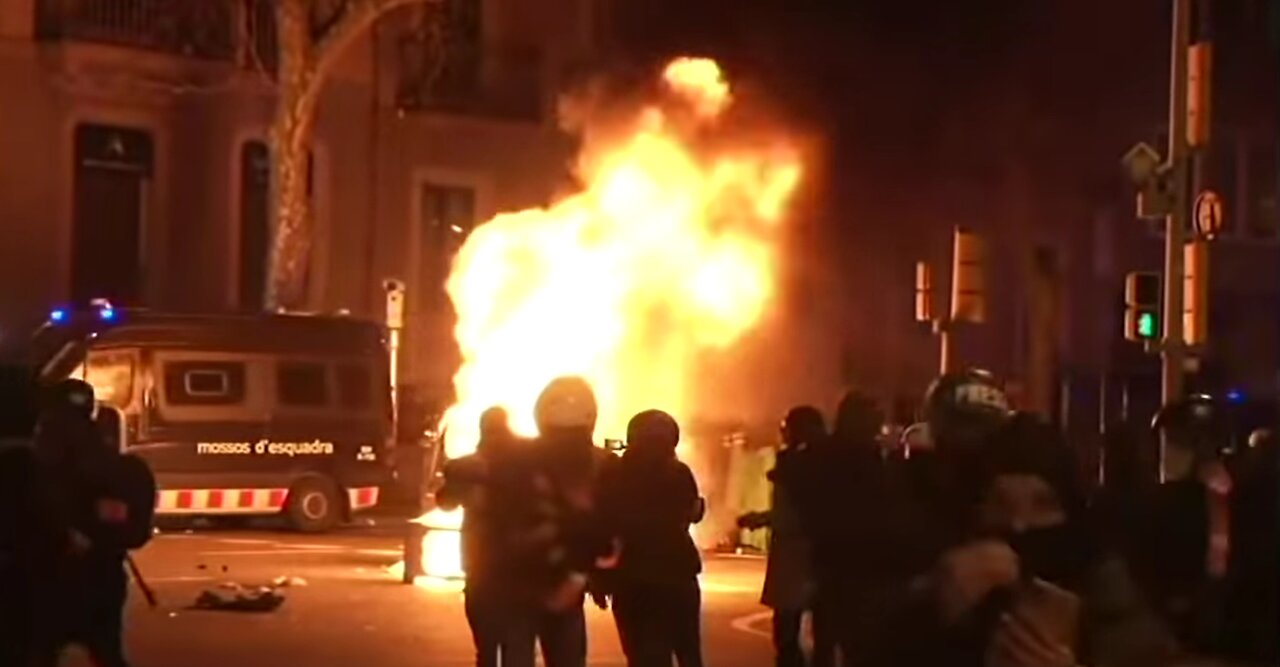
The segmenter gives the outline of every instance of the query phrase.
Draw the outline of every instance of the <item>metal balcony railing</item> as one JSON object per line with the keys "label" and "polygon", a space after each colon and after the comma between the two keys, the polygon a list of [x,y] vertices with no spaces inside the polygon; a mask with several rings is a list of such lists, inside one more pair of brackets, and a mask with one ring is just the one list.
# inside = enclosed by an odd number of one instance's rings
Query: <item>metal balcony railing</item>
{"label": "metal balcony railing", "polygon": [[436,56],[416,40],[401,41],[397,101],[400,108],[406,111],[438,112],[527,121],[540,121],[544,112],[543,56],[539,50],[531,48],[512,48],[490,51],[455,48]]}
{"label": "metal balcony railing", "polygon": [[74,40],[156,51],[189,57],[213,60],[231,60],[237,57],[237,46],[241,40],[242,4],[233,0],[40,0],[37,6],[37,35],[44,40]]}

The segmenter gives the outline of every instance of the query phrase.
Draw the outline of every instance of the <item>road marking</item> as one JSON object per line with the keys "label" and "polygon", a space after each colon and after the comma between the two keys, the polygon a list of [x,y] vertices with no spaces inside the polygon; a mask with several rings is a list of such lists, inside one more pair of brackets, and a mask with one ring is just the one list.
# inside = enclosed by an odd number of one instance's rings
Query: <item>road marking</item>
{"label": "road marking", "polygon": [[759,592],[761,586],[757,585],[746,586],[705,581],[700,583],[700,587],[703,592],[734,594],[755,594]]}
{"label": "road marking", "polygon": [[731,623],[732,628],[741,632],[771,640],[772,636],[769,631],[759,629],[753,626],[761,621],[771,619],[773,614],[772,610],[765,610],[734,619]]}
{"label": "road marking", "polygon": [[206,576],[173,576],[169,577],[147,577],[146,580],[149,583],[168,583],[185,582],[208,581],[214,580],[214,577]]}
{"label": "road marking", "polygon": [[197,555],[206,556],[237,556],[260,555],[270,555],[307,554],[320,556],[325,555],[330,555],[343,552],[331,551],[321,551],[313,549],[286,549],[246,550],[232,550],[202,551]]}

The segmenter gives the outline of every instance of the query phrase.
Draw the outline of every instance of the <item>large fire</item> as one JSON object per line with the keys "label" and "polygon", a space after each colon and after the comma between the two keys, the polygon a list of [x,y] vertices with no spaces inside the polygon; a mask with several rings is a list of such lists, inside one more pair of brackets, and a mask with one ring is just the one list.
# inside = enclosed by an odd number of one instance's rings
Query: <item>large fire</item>
{"label": "large fire", "polygon": [[[446,286],[458,317],[456,336],[464,360],[454,379],[457,401],[443,418],[447,453],[451,458],[472,452],[477,442],[479,415],[490,406],[505,406],[518,433],[535,434],[532,406],[541,389],[554,377],[570,374],[585,377],[595,389],[600,408],[597,437],[623,437],[627,420],[639,410],[663,408],[683,422],[697,415],[694,387],[700,354],[729,347],[762,318],[776,287],[778,234],[802,171],[799,152],[786,136],[743,136],[728,127],[725,118],[735,99],[717,62],[705,58],[678,58],[664,68],[657,96],[620,114],[585,115],[577,171],[581,190],[547,207],[500,214],[474,230],[457,256]],[[425,553],[428,574],[450,568],[453,554]]]}
{"label": "large fire", "polygon": [[471,233],[456,259],[446,286],[458,316],[456,336],[464,361],[454,380],[457,402],[444,417],[448,454],[466,454],[475,447],[480,413],[495,404],[507,408],[518,432],[534,434],[532,406],[541,389],[554,377],[574,373],[591,381],[601,409],[597,436],[620,437],[630,416],[645,408],[662,408],[680,419],[693,416],[697,404],[690,387],[700,353],[732,344],[760,318],[775,288],[777,228],[802,172],[798,153],[784,138],[740,144],[716,132],[733,99],[718,65],[709,59],[679,58],[665,67],[661,99],[639,107],[613,131],[593,133],[589,118],[577,171],[584,188],[549,207],[500,214]]}

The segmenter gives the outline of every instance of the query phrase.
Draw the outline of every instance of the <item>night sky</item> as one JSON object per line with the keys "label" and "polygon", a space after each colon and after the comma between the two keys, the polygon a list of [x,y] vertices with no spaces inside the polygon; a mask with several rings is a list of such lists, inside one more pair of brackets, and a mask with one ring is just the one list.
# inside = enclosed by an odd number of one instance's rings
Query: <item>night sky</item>
{"label": "night sky", "polygon": [[[914,260],[931,259],[944,266],[951,225],[963,225],[998,237],[1007,248],[1023,249],[1040,242],[1067,248],[1087,243],[1078,236],[1100,207],[1131,206],[1133,194],[1121,176],[1118,158],[1139,139],[1155,144],[1167,116],[1171,0],[1074,0],[1067,2],[976,0],[965,2],[750,0],[623,0],[612,12],[617,57],[637,64],[679,53],[707,54],[724,61],[734,82],[764,89],[792,123],[822,137],[824,154],[816,205],[807,214],[804,284],[814,292],[839,293],[841,302],[830,304],[831,317],[858,316],[843,322],[851,347],[872,351],[864,357],[902,358],[893,339],[902,333],[884,322],[910,324],[910,283]],[[1215,123],[1278,123],[1276,97],[1280,74],[1273,42],[1268,43],[1270,0],[1217,0],[1208,17],[1195,23],[1215,37]],[[985,338],[991,347],[1004,350],[1018,347],[1017,332],[1000,333],[994,327]],[[894,382],[899,372],[867,358],[862,373]],[[1011,255],[997,260],[1009,265],[1021,261]]]}

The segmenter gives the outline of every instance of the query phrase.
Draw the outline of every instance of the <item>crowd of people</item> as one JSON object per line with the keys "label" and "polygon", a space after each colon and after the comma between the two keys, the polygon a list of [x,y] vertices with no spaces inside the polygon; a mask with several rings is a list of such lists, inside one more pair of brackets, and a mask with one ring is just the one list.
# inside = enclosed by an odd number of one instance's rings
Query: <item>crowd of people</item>
{"label": "crowd of people", "polygon": [[119,422],[95,417],[97,408],[92,387],[79,380],[66,380],[51,388],[44,398],[35,432],[34,447],[14,446],[0,448],[0,665],[19,667],[56,667],[65,647],[80,645],[99,667],[126,667],[122,629],[127,584],[126,563],[129,551],[140,547],[151,538],[156,492],[155,480],[146,463],[135,457],[121,454],[113,433]]}
{"label": "crowd of people", "polygon": [[[1137,435],[1114,431],[1108,444],[1106,485],[1085,485],[1071,445],[1055,427],[1013,409],[991,376],[973,371],[940,377],[926,398],[927,448],[918,439],[908,456],[886,454],[880,442],[885,420],[874,398],[852,391],[841,402],[830,430],[818,408],[797,406],[782,419],[770,510],[740,516],[743,529],[769,528],[768,560],[762,600],[771,610],[778,667],[954,665],[980,667],[1153,666],[1210,656],[1254,664],[1276,664],[1280,624],[1277,618],[1277,450],[1273,432],[1258,431],[1245,451],[1225,458],[1211,400],[1194,398],[1165,409],[1157,426],[1165,442],[1167,478],[1158,483],[1142,464]],[[586,665],[585,603],[611,608],[629,665],[701,665],[699,555],[688,531],[705,507],[690,471],[674,456],[680,428],[668,414],[644,411],[630,421],[625,452],[618,458],[591,444],[597,408],[589,385],[566,377],[549,385],[535,407],[539,435],[528,443],[513,435],[500,408],[485,413],[478,452],[448,464],[437,500],[446,507],[465,505],[466,612],[475,636],[479,665],[533,665],[538,646],[548,667]],[[812,648],[806,649],[801,630],[805,616],[811,618]]]}
{"label": "crowd of people", "polygon": [[[1280,661],[1279,455],[1274,431],[1260,430],[1231,454],[1215,402],[1198,396],[1165,407],[1154,424],[1163,442],[1163,475],[1157,479],[1136,434],[1117,428],[1107,435],[1104,485],[1085,485],[1071,446],[1054,426],[1014,410],[993,378],[977,371],[943,376],[930,389],[924,409],[928,438],[915,437],[908,455],[886,455],[881,440],[885,420],[875,399],[855,391],[843,397],[831,426],[814,406],[793,407],[782,419],[769,510],[739,517],[743,529],[769,528],[768,562],[761,601],[774,610],[773,633],[778,667],[893,667],[947,665],[962,667],[1140,667],[1181,664],[1204,655],[1262,666]],[[631,418],[621,457],[594,445],[597,404],[590,385],[578,377],[552,381],[535,402],[536,438],[517,437],[500,407],[483,414],[477,452],[446,464],[438,505],[464,508],[465,613],[474,635],[479,667],[533,667],[539,648],[546,667],[581,667],[587,664],[586,603],[611,609],[629,666],[702,666],[700,553],[689,532],[706,511],[694,475],[676,456],[681,429],[671,415],[652,409]],[[0,450],[0,665],[52,667],[66,644],[80,644],[104,667],[126,666],[120,638],[128,553],[150,539],[156,484],[144,462],[121,453],[96,411],[92,387],[71,379],[50,390],[31,446]],[[811,618],[813,646],[807,650],[800,629]]]}

